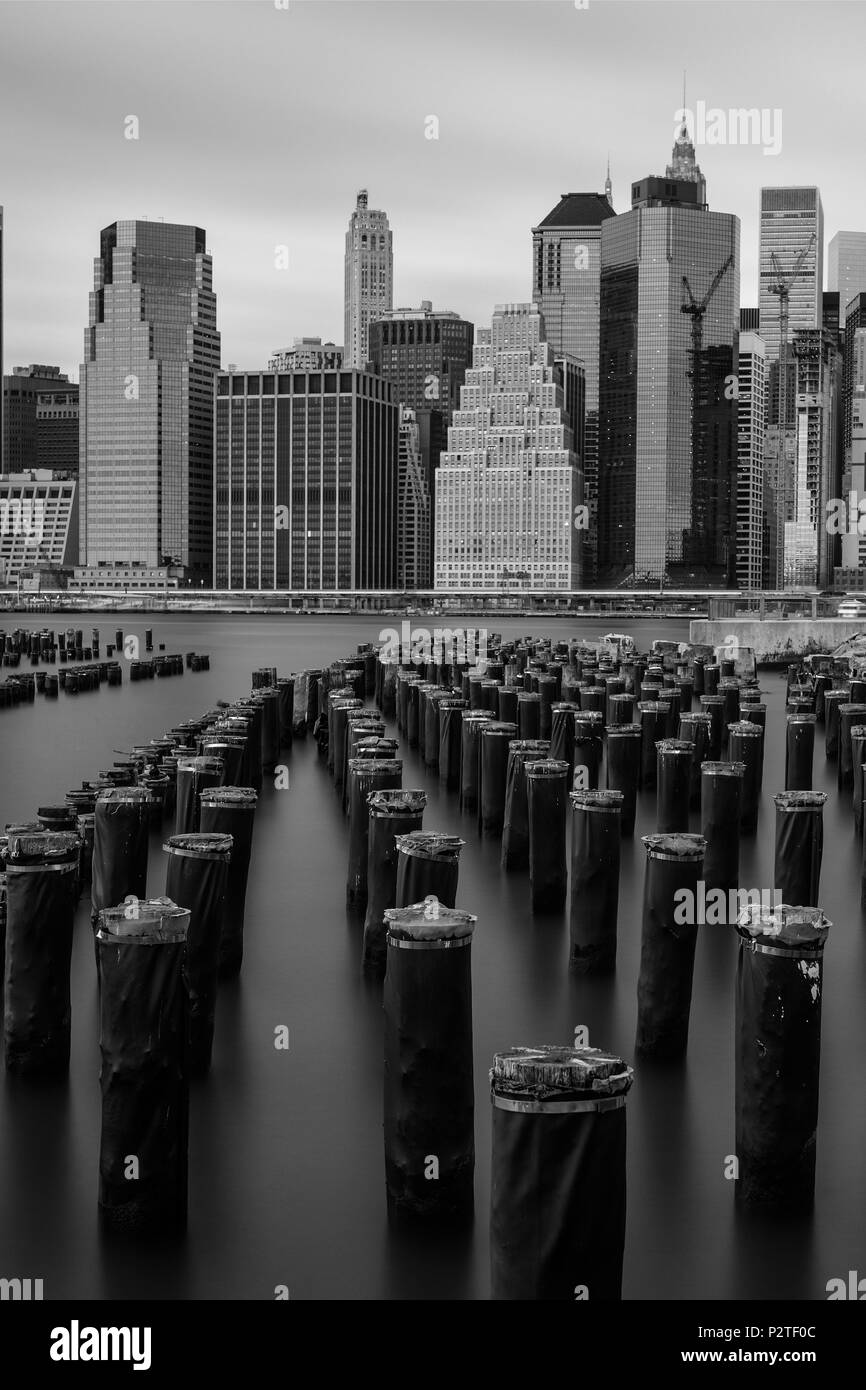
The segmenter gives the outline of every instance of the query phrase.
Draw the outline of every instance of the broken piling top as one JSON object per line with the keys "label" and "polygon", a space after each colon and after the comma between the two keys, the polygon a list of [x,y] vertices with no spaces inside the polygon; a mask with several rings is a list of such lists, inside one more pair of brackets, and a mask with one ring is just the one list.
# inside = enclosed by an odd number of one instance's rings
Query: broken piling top
{"label": "broken piling top", "polygon": [[649,858],[687,861],[695,861],[703,858],[707,844],[706,838],[699,834],[682,832],[680,833],[659,833],[643,836],[642,840]]}
{"label": "broken piling top", "polygon": [[694,751],[695,743],[690,740],[671,738],[656,741],[656,748],[658,752],[667,753],[691,757]]}
{"label": "broken piling top", "polygon": [[[146,804],[152,802],[153,798],[147,788],[136,786],[120,786],[116,787],[103,787],[99,790],[96,801],[96,806],[108,803]],[[206,761],[215,762],[218,771],[223,767],[222,760],[193,759],[192,761]]]}
{"label": "broken piling top", "polygon": [[184,943],[187,937],[191,913],[190,909],[177,906],[169,897],[159,897],[154,899],[140,900],[132,899],[119,906],[101,910],[99,914],[99,924],[96,934],[97,940],[108,942],[122,942],[135,945],[150,945]]}
{"label": "broken piling top", "polygon": [[617,1055],[596,1048],[543,1045],[535,1048],[517,1047],[495,1054],[490,1076],[492,1098],[531,1102],[601,1099],[605,1097],[624,1097],[633,1082],[633,1070]]}
{"label": "broken piling top", "polygon": [[371,815],[388,816],[411,816],[423,811],[427,803],[427,792],[420,789],[391,788],[372,791],[367,796],[367,804]]}
{"label": "broken piling top", "polygon": [[633,723],[632,722],[615,725],[609,725],[605,726],[605,733],[608,737],[612,736],[617,737],[622,735],[634,737],[643,735],[642,726],[638,723]]}
{"label": "broken piling top", "polygon": [[827,799],[827,793],[820,791],[801,790],[797,791],[788,791],[776,794],[774,800],[776,807],[781,810],[788,811],[815,810],[823,807]]}
{"label": "broken piling top", "polygon": [[256,806],[258,794],[254,788],[242,787],[214,787],[203,790],[199,795],[200,805],[217,805],[225,808],[236,809]]}
{"label": "broken piling top", "polygon": [[822,953],[832,923],[818,907],[781,904],[776,906],[752,904],[742,910],[737,919],[736,928],[739,935],[751,949],[789,951],[796,956],[806,951],[816,956]]}
{"label": "broken piling top", "polygon": [[466,842],[457,836],[439,832],[430,832],[418,830],[394,837],[399,852],[421,858],[451,861],[457,861]]}
{"label": "broken piling top", "polygon": [[620,813],[622,809],[624,800],[624,792],[617,790],[586,790],[571,791],[570,798],[574,810],[590,810],[611,813]]}
{"label": "broken piling top", "polygon": [[32,830],[28,828],[22,830],[10,827],[7,839],[6,858],[7,871],[13,871],[18,867],[35,866],[66,865],[78,862],[81,842],[79,836],[74,831],[49,831],[39,826]]}
{"label": "broken piling top", "polygon": [[550,746],[550,740],[534,739],[512,740],[509,746],[510,757],[524,754],[537,754],[544,755],[549,754]]}
{"label": "broken piling top", "polygon": [[170,836],[162,847],[165,852],[184,857],[212,859],[217,858],[230,859],[233,842],[233,835],[213,832],[187,832]]}
{"label": "broken piling top", "polygon": [[208,773],[214,775],[221,775],[224,764],[222,757],[202,756],[183,757],[178,760],[177,771],[190,771],[194,773]]}
{"label": "broken piling top", "polygon": [[760,725],[748,720],[741,720],[727,725],[728,732],[743,737],[763,737],[763,730]]}
{"label": "broken piling top", "polygon": [[446,907],[435,895],[428,895],[423,901],[405,907],[385,909],[384,916],[387,926],[388,937],[396,943],[405,941],[430,942],[460,941],[468,944],[471,940],[477,920],[477,916],[459,909]]}
{"label": "broken piling top", "polygon": [[700,768],[702,776],[719,776],[740,777],[744,776],[746,769],[746,764],[739,761],[713,761],[707,760],[702,763]]}
{"label": "broken piling top", "polygon": [[525,769],[525,775],[532,780],[547,778],[567,778],[570,770],[569,762],[552,758],[545,758],[527,762]]}

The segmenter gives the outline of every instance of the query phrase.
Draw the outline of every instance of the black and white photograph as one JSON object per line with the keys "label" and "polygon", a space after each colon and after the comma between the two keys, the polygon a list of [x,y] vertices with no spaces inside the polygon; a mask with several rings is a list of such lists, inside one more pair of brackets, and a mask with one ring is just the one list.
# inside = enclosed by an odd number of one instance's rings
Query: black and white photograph
{"label": "black and white photograph", "polygon": [[866,1301],[866,229],[862,0],[0,0],[0,1307],[0,1332],[31,1374],[247,1374],[309,1343],[318,1366],[331,1338],[291,1312],[293,1303],[561,1301],[587,1364],[632,1370],[732,1362],[833,1368],[853,1330],[837,1302]]}

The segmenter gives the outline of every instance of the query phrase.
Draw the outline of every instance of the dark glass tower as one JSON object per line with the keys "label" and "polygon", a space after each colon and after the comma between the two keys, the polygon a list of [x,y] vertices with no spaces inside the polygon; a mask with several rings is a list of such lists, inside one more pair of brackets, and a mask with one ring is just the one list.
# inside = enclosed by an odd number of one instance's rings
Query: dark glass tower
{"label": "dark glass tower", "polygon": [[159,222],[121,221],[103,229],[95,273],[80,385],[80,550],[82,565],[140,564],[151,566],[172,563],[182,566],[190,581],[210,583],[212,570],[213,381],[220,364],[220,339],[216,326],[216,300],[212,285],[212,265],[203,228]]}
{"label": "dark glass tower", "polygon": [[[416,431],[423,479],[417,480],[411,468],[401,467],[398,500],[398,583],[408,588],[432,588],[433,509],[418,505],[417,487],[433,499],[436,467],[447,444],[447,432],[458,404],[467,368],[471,366],[474,326],[451,311],[434,311],[430,301],[423,301],[418,309],[397,308],[369,323],[369,355],[371,368],[393,384],[397,401],[413,414],[406,430],[414,436]],[[415,534],[419,525],[427,526],[426,537]]]}
{"label": "dark glass tower", "polygon": [[599,399],[599,582],[700,587],[736,583],[736,357],[739,320],[739,218],[707,210],[704,178],[695,162],[693,147],[683,127],[664,177],[650,177],[632,186],[632,210],[601,223]]}

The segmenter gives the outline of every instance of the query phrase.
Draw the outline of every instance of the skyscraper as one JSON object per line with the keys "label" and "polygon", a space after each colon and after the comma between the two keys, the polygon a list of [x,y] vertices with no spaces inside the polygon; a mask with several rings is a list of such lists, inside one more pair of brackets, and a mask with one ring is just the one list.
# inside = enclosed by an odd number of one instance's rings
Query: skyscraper
{"label": "skyscraper", "polygon": [[794,473],[784,523],[784,558],[783,581],[786,589],[829,584],[831,575],[831,547],[826,525],[828,499],[839,495],[841,480],[836,468],[841,388],[841,364],[832,333],[822,328],[796,330],[792,347],[797,374]]}
{"label": "skyscraper", "polygon": [[[412,421],[407,430],[417,437],[427,497],[432,500],[435,474],[467,368],[471,364],[474,326],[451,311],[434,311],[431,301],[423,301],[418,309],[400,308],[389,311],[369,325],[369,358],[371,367],[394,385],[396,399],[412,413]],[[402,470],[398,504],[398,532],[401,538],[403,559],[397,562],[402,574],[415,574],[415,588],[429,588],[432,584],[433,519],[432,506],[418,508],[414,483],[407,489],[412,473]],[[427,537],[412,536],[412,527],[427,524]],[[414,587],[405,580],[399,581],[407,587]],[[409,564],[408,555],[416,557]]]}
{"label": "skyscraper", "polygon": [[589,525],[584,537],[583,571],[585,584],[593,581],[596,563],[598,476],[598,371],[601,233],[603,223],[616,215],[609,198],[609,169],[605,195],[594,193],[567,193],[533,231],[533,273],[532,298],[543,314],[546,338],[556,353],[564,353],[583,363],[585,378],[585,423],[584,448],[581,457],[584,479],[584,499],[589,509]]}
{"label": "skyscraper", "polygon": [[[4,340],[3,335],[4,311],[4,209],[0,205],[0,386],[2,386],[4,366]],[[0,389],[0,475],[5,471],[6,465],[4,457],[5,439],[5,415],[2,389]]]}
{"label": "skyscraper", "polygon": [[790,343],[797,328],[819,328],[822,318],[823,265],[823,212],[819,189],[814,186],[803,187],[765,187],[761,189],[760,210],[759,275],[760,334],[766,345],[768,361],[777,361],[779,356],[780,327],[779,322],[780,299],[771,289],[778,273],[771,260],[774,253],[783,276],[792,273],[801,249],[807,248],[803,264],[788,293],[788,334]]}
{"label": "skyscraper", "polygon": [[210,583],[212,570],[213,381],[220,364],[220,338],[216,325],[216,300],[204,230],[193,226],[145,221],[118,221],[101,232],[80,383],[80,545],[82,564],[162,566],[171,562],[182,567],[190,581]]}
{"label": "skyscraper", "polygon": [[707,209],[705,182],[685,127],[681,129],[665,176],[651,176],[632,185],[632,210],[604,221],[601,232],[599,400],[599,583],[671,583],[692,587],[736,582],[736,404],[733,386],[739,318],[739,218]]}
{"label": "skyscraper", "polygon": [[764,501],[764,450],[766,427],[766,351],[762,340],[756,332],[746,331],[739,335],[739,351],[737,407],[738,421],[737,503],[736,553],[738,586],[745,590],[761,589],[762,584]]}
{"label": "skyscraper", "polygon": [[361,190],[357,195],[356,208],[351,217],[346,235],[345,258],[345,310],[344,363],[345,367],[363,369],[367,363],[369,350],[368,334],[370,322],[393,307],[393,268],[392,237],[386,213],[368,208],[367,190]]}
{"label": "skyscraper", "polygon": [[844,371],[845,464],[841,497],[847,500],[855,493],[854,508],[846,507],[846,528],[841,539],[840,567],[834,573],[834,585],[849,590],[866,589],[866,534],[860,534],[859,502],[866,497],[866,291],[857,295],[845,324]]}
{"label": "skyscraper", "polygon": [[398,408],[391,385],[370,372],[301,370],[291,372],[219,373],[216,398],[214,571],[216,588],[296,590],[379,590],[396,588]]}
{"label": "skyscraper", "polygon": [[580,532],[575,510],[582,501],[582,480],[571,429],[564,411],[565,393],[557,372],[553,349],[543,340],[543,319],[536,305],[526,303],[497,305],[490,329],[479,330],[466,379],[435,478],[435,588],[455,591],[494,588],[528,591],[572,590],[580,586]]}
{"label": "skyscraper", "polygon": [[431,481],[423,455],[421,434],[414,410],[401,406],[400,415],[398,461],[397,526],[397,587],[408,591],[431,588],[432,496]]}
{"label": "skyscraper", "polygon": [[833,236],[828,245],[828,291],[839,291],[839,303],[840,325],[844,323],[848,304],[859,294],[866,291],[866,231],[840,231]]}

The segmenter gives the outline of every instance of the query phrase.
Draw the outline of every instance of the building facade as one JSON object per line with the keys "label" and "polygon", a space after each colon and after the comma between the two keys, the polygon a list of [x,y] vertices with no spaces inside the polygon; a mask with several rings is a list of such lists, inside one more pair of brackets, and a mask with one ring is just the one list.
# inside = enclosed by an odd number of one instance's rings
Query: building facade
{"label": "building facade", "polygon": [[738,420],[737,469],[737,521],[736,538],[737,583],[741,590],[758,590],[762,588],[764,535],[764,449],[766,426],[766,355],[762,339],[756,332],[741,332],[739,338],[737,412]]}
{"label": "building facade", "polygon": [[79,455],[79,389],[77,384],[69,382],[39,392],[36,401],[36,468],[78,473]]}
{"label": "building facade", "polygon": [[598,581],[602,586],[678,585],[686,587],[722,587],[736,583],[737,424],[735,390],[739,320],[739,218],[707,210],[704,180],[685,129],[681,130],[665,177],[651,176],[632,185],[632,210],[602,223],[601,246],[599,434],[599,532]]}
{"label": "building facade", "polygon": [[345,242],[344,361],[348,368],[364,369],[368,360],[370,323],[393,307],[393,256],[392,237],[386,212],[369,209],[367,190],[357,193],[356,208],[351,216]]}
{"label": "building facade", "polygon": [[210,585],[212,572],[213,382],[221,361],[211,261],[203,228],[147,221],[119,221],[101,231],[80,382],[80,558],[83,567],[180,567],[189,582]]}
{"label": "building facade", "polygon": [[216,588],[305,591],[396,588],[399,409],[390,384],[371,373],[343,370],[218,374],[216,390],[214,521],[214,572]]}
{"label": "building facade", "polygon": [[457,592],[477,589],[572,590],[580,586],[582,479],[571,428],[564,412],[565,392],[557,377],[553,349],[543,339],[543,317],[535,304],[497,305],[490,329],[478,331],[473,357],[435,478],[434,587]]}
{"label": "building facade", "polygon": [[579,449],[584,479],[584,500],[589,509],[589,525],[584,537],[583,561],[584,583],[593,583],[597,560],[598,448],[598,378],[601,235],[602,224],[616,215],[607,194],[567,192],[532,232],[533,246],[532,296],[544,318],[546,338],[555,351],[583,364],[585,387],[584,446]]}
{"label": "building facade", "polygon": [[77,555],[78,535],[77,483],[75,477],[39,470],[0,475],[0,584],[15,584],[22,570],[35,565],[59,567],[73,564]]}
{"label": "building facade", "polygon": [[827,250],[827,270],[828,290],[839,292],[840,323],[844,325],[848,304],[861,293],[866,293],[866,232],[839,231],[830,239]]}
{"label": "building facade", "polygon": [[[397,308],[369,324],[369,365],[393,385],[398,402],[411,411],[418,438],[427,496],[432,499],[434,491],[434,475],[447,440],[447,433],[472,356],[474,326],[452,311],[434,311],[431,301],[423,301],[418,309]],[[433,507],[417,508],[414,493],[400,492],[400,508],[406,502],[410,513],[398,519],[398,531],[403,537],[404,553],[414,555],[421,564],[410,566],[418,578],[414,588],[432,587]],[[417,524],[427,524],[427,535],[413,538],[410,529]]]}

